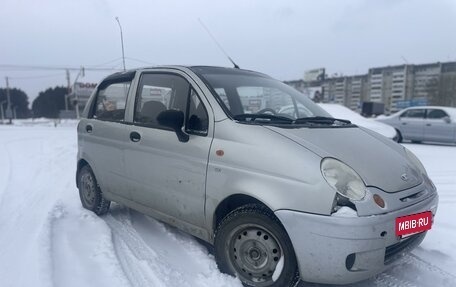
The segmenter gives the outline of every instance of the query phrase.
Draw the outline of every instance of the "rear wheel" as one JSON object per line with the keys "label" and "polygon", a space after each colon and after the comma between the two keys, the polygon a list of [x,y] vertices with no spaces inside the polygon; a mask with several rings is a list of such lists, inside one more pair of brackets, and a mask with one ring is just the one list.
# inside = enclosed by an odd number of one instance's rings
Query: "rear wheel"
{"label": "rear wheel", "polygon": [[82,167],[79,173],[78,184],[79,182],[79,193],[81,202],[84,208],[92,211],[98,215],[106,214],[109,209],[111,202],[103,197],[101,190],[99,186],[92,170],[87,164],[86,166]]}
{"label": "rear wheel", "polygon": [[290,240],[284,228],[274,214],[262,205],[254,204],[250,204],[241,207],[233,211],[224,218],[219,225],[216,231],[215,246],[215,254],[218,265],[221,271],[229,274],[238,276],[245,286],[271,286],[275,287],[282,286],[295,286],[299,279],[297,264],[293,248]]}

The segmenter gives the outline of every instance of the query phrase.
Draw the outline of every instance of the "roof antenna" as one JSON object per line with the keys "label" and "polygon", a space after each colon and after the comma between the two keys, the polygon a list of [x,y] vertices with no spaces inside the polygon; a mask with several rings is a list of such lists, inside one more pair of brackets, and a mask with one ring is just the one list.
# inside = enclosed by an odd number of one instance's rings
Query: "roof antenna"
{"label": "roof antenna", "polygon": [[232,59],[226,52],[209,30],[200,18],[198,18],[198,20],[201,25],[205,30],[218,47],[228,59],[234,66],[234,68],[239,69],[241,68],[232,60]]}

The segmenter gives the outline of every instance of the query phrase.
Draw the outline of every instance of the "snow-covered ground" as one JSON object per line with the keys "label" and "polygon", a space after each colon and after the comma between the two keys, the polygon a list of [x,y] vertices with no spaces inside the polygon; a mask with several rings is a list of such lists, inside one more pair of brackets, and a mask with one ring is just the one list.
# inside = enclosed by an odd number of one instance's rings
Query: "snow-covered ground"
{"label": "snow-covered ground", "polygon": [[[100,218],[81,207],[74,179],[77,144],[74,122],[66,122],[54,128],[54,122],[42,120],[32,123],[26,121],[14,126],[0,126],[0,286],[114,286],[242,286],[237,279],[222,274],[218,271],[213,257],[201,243],[189,236],[139,213],[115,204],[108,215]],[[440,204],[434,227],[420,247],[395,264],[390,270],[355,286],[456,286],[456,222],[455,218],[456,206],[456,146],[416,145],[408,144],[409,148],[422,160],[439,191]]]}

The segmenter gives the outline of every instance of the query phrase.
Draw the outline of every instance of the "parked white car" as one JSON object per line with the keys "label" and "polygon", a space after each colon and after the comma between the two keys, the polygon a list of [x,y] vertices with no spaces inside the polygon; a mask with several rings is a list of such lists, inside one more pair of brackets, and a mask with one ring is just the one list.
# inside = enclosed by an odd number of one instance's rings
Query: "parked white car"
{"label": "parked white car", "polygon": [[388,117],[379,118],[378,121],[392,126],[397,130],[399,142],[403,140],[409,140],[413,142],[420,142],[425,141],[429,142],[452,143],[456,143],[456,108],[437,106],[422,106],[420,107],[411,107],[400,111]]}
{"label": "parked white car", "polygon": [[317,104],[321,107],[335,118],[344,119],[351,121],[350,122],[359,126],[367,128],[380,134],[397,142],[399,138],[398,139],[398,134],[394,128],[386,124],[377,121],[373,119],[366,118],[344,106],[337,104],[318,103],[320,104]]}

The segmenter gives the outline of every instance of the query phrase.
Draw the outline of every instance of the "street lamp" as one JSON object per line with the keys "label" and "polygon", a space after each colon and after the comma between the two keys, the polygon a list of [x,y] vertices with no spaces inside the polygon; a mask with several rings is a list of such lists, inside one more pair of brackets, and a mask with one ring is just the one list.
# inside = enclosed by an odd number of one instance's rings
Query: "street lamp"
{"label": "street lamp", "polygon": [[121,39],[122,52],[123,66],[124,71],[126,70],[125,63],[124,49],[123,36],[122,28],[120,22],[119,17],[117,17],[115,18],[119,26]]}

